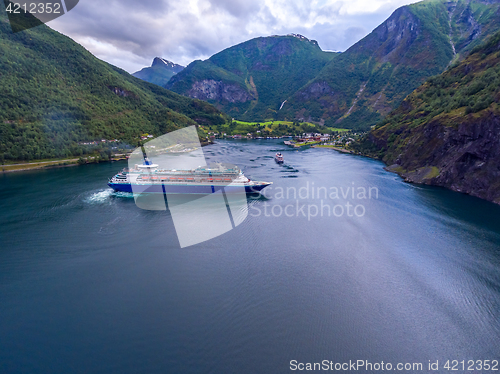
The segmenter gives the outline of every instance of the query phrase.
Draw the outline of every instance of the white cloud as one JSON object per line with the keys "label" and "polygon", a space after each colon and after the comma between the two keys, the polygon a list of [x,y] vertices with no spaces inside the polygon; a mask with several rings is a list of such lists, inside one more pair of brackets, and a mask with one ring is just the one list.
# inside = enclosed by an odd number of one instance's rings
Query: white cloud
{"label": "white cloud", "polygon": [[83,0],[68,14],[51,22],[49,26],[77,41],[99,58],[132,72],[149,65],[154,57],[159,56],[181,64],[186,65],[196,59],[205,59],[225,48],[259,36],[293,33],[299,33],[316,40],[324,50],[344,50],[369,33],[398,7],[413,2],[408,0],[255,0],[153,0],[109,0],[104,4],[99,0]]}

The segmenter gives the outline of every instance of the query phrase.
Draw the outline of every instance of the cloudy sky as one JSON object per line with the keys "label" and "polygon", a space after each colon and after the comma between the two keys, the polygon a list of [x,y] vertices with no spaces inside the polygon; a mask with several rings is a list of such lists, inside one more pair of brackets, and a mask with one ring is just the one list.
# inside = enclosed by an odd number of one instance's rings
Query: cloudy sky
{"label": "cloudy sky", "polygon": [[394,10],[403,5],[415,2],[408,0],[105,0],[80,0],[79,4],[68,14],[49,23],[50,27],[70,37],[84,46],[97,57],[131,72],[150,65],[154,57],[159,56],[184,66],[197,59],[205,59],[225,48],[259,36],[279,35],[298,33],[317,41],[323,50],[343,51],[370,32],[388,17]]}

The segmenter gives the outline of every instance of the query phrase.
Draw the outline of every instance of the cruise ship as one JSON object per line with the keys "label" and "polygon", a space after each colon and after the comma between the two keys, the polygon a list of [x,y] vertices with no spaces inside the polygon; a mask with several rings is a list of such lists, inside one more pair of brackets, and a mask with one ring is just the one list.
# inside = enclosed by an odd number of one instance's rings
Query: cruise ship
{"label": "cruise ship", "polygon": [[271,182],[253,181],[244,176],[242,172],[237,166],[218,163],[200,167],[190,170],[173,170],[159,169],[158,165],[153,163],[147,157],[142,165],[137,165],[132,169],[125,169],[120,173],[115,175],[109,180],[108,185],[113,189],[120,192],[147,193],[182,194],[209,194],[223,189],[225,193],[236,192],[242,192],[242,186],[247,193],[257,193],[266,187],[272,184]]}

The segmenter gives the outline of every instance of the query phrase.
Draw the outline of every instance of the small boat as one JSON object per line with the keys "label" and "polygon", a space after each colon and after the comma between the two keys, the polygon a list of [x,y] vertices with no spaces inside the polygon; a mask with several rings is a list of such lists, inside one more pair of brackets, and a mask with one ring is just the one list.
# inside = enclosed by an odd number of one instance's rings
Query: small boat
{"label": "small boat", "polygon": [[276,152],[275,159],[276,163],[280,164],[284,163],[284,159],[282,154],[279,151],[277,154]]}

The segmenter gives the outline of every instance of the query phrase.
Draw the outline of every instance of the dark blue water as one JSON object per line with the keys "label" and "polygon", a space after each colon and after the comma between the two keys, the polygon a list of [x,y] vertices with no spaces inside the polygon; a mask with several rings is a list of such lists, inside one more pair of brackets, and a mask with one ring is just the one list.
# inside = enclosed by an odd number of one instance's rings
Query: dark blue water
{"label": "dark blue water", "polygon": [[[249,178],[275,182],[260,199],[250,198],[246,222],[222,236],[181,250],[169,212],[139,210],[130,196],[114,194],[106,188],[106,179],[125,166],[123,162],[3,175],[0,179],[0,373],[290,373],[290,361],[306,362],[363,360],[398,363],[440,361],[440,373],[445,360],[500,360],[500,206],[442,189],[405,184],[395,175],[384,171],[380,162],[323,149],[294,151],[274,141],[226,141],[203,149],[208,159],[238,164]],[[277,165],[272,158],[278,149],[284,153],[285,165]],[[325,188],[330,194],[312,197],[312,188]],[[372,190],[371,199],[358,192]],[[302,188],[302,198],[292,193]],[[341,196],[329,195],[337,189]]]}

